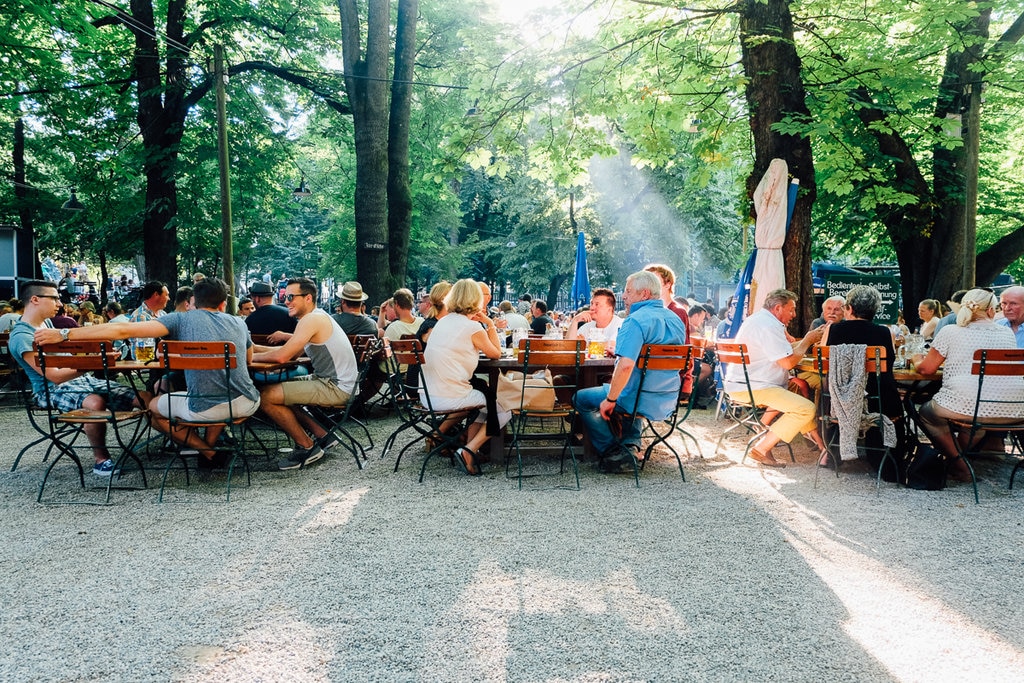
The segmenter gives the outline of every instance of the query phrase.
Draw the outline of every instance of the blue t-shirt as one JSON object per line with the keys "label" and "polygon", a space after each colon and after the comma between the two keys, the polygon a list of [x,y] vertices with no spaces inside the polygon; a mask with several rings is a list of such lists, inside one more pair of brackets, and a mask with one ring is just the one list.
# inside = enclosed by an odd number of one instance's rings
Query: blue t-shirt
{"label": "blue t-shirt", "polygon": [[34,395],[42,397],[45,387],[44,377],[30,364],[25,361],[23,357],[26,352],[33,352],[34,331],[37,329],[20,319],[11,329],[8,342],[8,349],[11,354],[25,371],[31,383]]}
{"label": "blue t-shirt", "polygon": [[[169,338],[182,341],[205,342],[222,341],[235,343],[237,367],[230,372],[230,393],[233,399],[241,394],[254,401],[258,400],[259,394],[249,375],[246,360],[246,349],[252,345],[247,328],[241,318],[218,312],[197,309],[192,311],[170,313],[160,317],[158,321],[168,329]],[[189,398],[189,408],[194,412],[206,411],[225,402],[224,372],[220,370],[186,370],[185,375]]]}
{"label": "blue t-shirt", "polygon": [[[666,308],[660,298],[631,303],[630,311],[618,331],[615,348],[616,356],[638,360],[643,344],[684,344],[686,339],[686,328],[678,316]],[[678,400],[680,381],[679,371],[657,370],[647,372],[637,412],[653,419],[663,419],[673,410]],[[626,385],[618,398],[617,405],[629,412],[633,411],[641,372],[637,369],[632,372]]]}

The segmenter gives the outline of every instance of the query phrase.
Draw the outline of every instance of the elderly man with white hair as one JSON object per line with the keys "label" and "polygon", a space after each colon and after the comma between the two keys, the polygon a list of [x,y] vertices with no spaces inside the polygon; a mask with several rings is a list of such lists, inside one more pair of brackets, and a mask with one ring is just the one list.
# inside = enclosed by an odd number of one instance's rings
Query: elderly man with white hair
{"label": "elderly man with white hair", "polygon": [[[615,347],[616,365],[609,385],[582,389],[576,393],[574,400],[584,427],[601,459],[600,470],[610,473],[631,470],[639,449],[640,423],[630,415],[636,404],[640,374],[634,370],[644,344],[685,344],[687,331],[679,317],[665,307],[661,299],[661,280],[654,272],[642,271],[628,276],[623,299],[630,311],[618,330]],[[649,371],[637,410],[640,414],[656,420],[664,419],[672,411],[678,399],[680,380],[679,373],[674,371]],[[616,438],[609,423],[614,412],[621,420],[621,434]]]}
{"label": "elderly man with white hair", "polygon": [[1014,333],[1017,347],[1024,348],[1024,311],[1024,286],[1014,286],[1005,289],[1000,298],[1000,308],[1004,317],[996,320],[996,324],[1007,327]]}
{"label": "elderly man with white hair", "polygon": [[844,320],[844,310],[846,303],[845,297],[840,295],[835,295],[825,299],[822,305],[822,313],[820,317],[813,320],[810,327],[812,330],[822,326],[828,323],[838,322]]}

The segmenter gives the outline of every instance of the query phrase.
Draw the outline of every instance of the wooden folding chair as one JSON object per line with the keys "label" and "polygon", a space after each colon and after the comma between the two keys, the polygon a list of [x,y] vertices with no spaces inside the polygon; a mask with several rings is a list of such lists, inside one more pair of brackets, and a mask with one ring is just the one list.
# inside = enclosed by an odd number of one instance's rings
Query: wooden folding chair
{"label": "wooden folding chair", "polygon": [[[636,398],[631,414],[644,419],[646,427],[645,431],[650,431],[655,437],[647,447],[638,463],[634,459],[634,473],[637,486],[639,487],[639,471],[643,469],[656,445],[663,443],[676,458],[681,477],[685,483],[685,476],[680,456],[667,440],[677,428],[685,435],[687,433],[678,427],[680,404],[678,400],[674,401],[672,411],[663,418],[639,413],[639,408],[645,389],[649,392],[654,391],[653,384],[656,378],[662,381],[666,379],[665,375],[653,374],[668,372],[677,374],[691,367],[695,347],[691,345],[677,345],[645,344],[641,349],[634,371],[640,372]],[[657,427],[658,422],[669,426],[666,431],[660,432]],[[686,414],[689,413],[689,400],[685,405]]]}
{"label": "wooden folding chair", "polygon": [[[422,464],[419,481],[422,482],[427,465],[433,457],[447,451],[454,456],[455,451],[463,446],[461,438],[484,405],[466,407],[455,410],[437,410],[433,408],[427,383],[422,381],[420,387],[410,387],[401,380],[396,380],[400,384],[391,388],[399,395],[422,389],[423,402],[408,402],[406,414],[403,422],[389,440],[394,443],[393,439],[399,433],[411,429],[419,435],[409,443],[400,451],[395,464],[396,473],[402,456],[412,445],[431,438],[432,443]],[[421,343],[416,339],[394,341],[390,342],[391,362],[397,365],[417,366],[421,368],[425,363]],[[452,417],[460,420],[457,427],[444,432],[441,426]],[[395,377],[401,377],[396,368]]]}
{"label": "wooden folding chair", "polygon": [[[141,408],[123,411],[113,409],[93,410],[83,408],[62,412],[55,408],[52,391],[57,386],[48,381],[44,385],[44,409],[47,415],[47,437],[58,453],[46,470],[39,489],[37,502],[42,502],[43,491],[53,469],[63,457],[69,458],[77,466],[81,488],[85,488],[83,465],[75,449],[92,449],[91,445],[76,447],[76,442],[84,434],[86,425],[106,424],[113,433],[119,452],[114,460],[114,470],[107,482],[103,504],[109,503],[111,490],[115,488],[132,490],[147,488],[144,465],[133,449],[147,423],[148,410]],[[109,341],[67,341],[56,344],[35,345],[40,373],[45,377],[47,369],[75,369],[80,372],[101,371],[106,394],[110,394],[114,372],[120,354]],[[124,467],[127,459],[137,464],[142,486],[113,486],[114,480],[121,480],[125,475]],[[103,391],[83,390],[83,394],[103,393]],[[98,504],[94,501],[75,501],[90,504]],[[121,432],[130,429],[130,435]]]}
{"label": "wooden folding chair", "polygon": [[[752,434],[745,446],[741,464],[746,460],[753,445],[769,428],[761,421],[767,411],[765,406],[756,404],[749,378],[749,356],[746,344],[740,344],[729,342],[720,342],[715,346],[720,364],[734,364],[740,367],[742,374],[743,395],[734,398],[724,391],[723,408],[727,418],[733,420],[735,424],[725,429],[717,442],[715,453],[717,454],[725,437],[734,430],[741,427]],[[794,463],[796,458],[788,442],[786,446]]]}
{"label": "wooden folding chair", "polygon": [[[251,486],[251,473],[245,451],[245,430],[239,429],[236,437],[232,429],[244,423],[249,416],[234,416],[230,401],[240,396],[232,392],[230,380],[232,372],[237,371],[236,347],[233,342],[219,341],[207,342],[163,341],[159,344],[162,368],[166,371],[204,371],[224,373],[224,391],[202,396],[218,403],[226,403],[229,407],[227,419],[195,420],[173,415],[173,402],[168,403],[169,408],[167,418],[171,429],[184,429],[186,434],[217,426],[224,427],[225,443],[230,445],[214,449],[219,452],[227,452],[231,454],[227,469],[226,500],[230,501],[231,483],[236,463],[241,462],[246,475],[246,485]],[[158,502],[162,502],[168,476],[175,463],[180,461],[183,467],[186,487],[190,485],[189,467],[182,445],[168,435],[165,444],[173,455],[164,470]],[[204,457],[195,454],[187,457]]]}
{"label": "wooden folding chair", "polygon": [[[964,460],[970,472],[976,505],[980,503],[974,469],[966,455],[976,453],[975,438],[980,432],[988,430],[1006,432],[1018,436],[1024,431],[1024,420],[1009,424],[981,416],[992,408],[1001,408],[1000,412],[1009,412],[1024,416],[1024,401],[1001,398],[996,386],[1011,378],[1018,384],[1024,381],[1024,349],[979,349],[974,352],[971,373],[979,378],[974,410],[971,421],[952,419],[948,420],[948,425],[958,452],[957,457]],[[1009,487],[1012,491],[1014,479],[1024,460],[1015,465],[1010,476]],[[957,435],[964,430],[968,432],[967,447],[963,447]],[[989,392],[995,395],[990,398],[984,394],[985,379],[989,379]]]}
{"label": "wooden folding chair", "polygon": [[[839,478],[840,457],[836,450],[838,446],[836,440],[839,436],[838,420],[830,414],[832,398],[829,386],[829,362],[831,354],[829,346],[820,346],[815,349],[814,367],[820,378],[819,400],[819,421],[821,438],[826,447],[825,454],[834,466],[836,477]],[[864,407],[862,414],[871,413],[877,415],[874,425],[880,432],[884,431],[884,417],[882,409],[882,385],[881,374],[887,370],[889,360],[886,356],[886,349],[882,346],[867,346],[864,359],[865,371],[868,377],[864,399]],[[880,491],[882,472],[887,462],[891,462],[893,468],[898,471],[898,465],[889,448],[883,446],[884,451],[876,477],[876,492]],[[818,481],[819,468],[815,467],[815,489]]]}
{"label": "wooden folding chair", "polygon": [[[523,474],[523,452],[526,443],[543,441],[559,443],[561,447],[559,474],[563,474],[566,452],[571,457],[576,484],[576,490],[580,488],[578,464],[572,442],[571,426],[577,413],[571,398],[566,401],[556,400],[559,393],[571,397],[579,386],[580,370],[586,356],[586,339],[556,340],[527,338],[521,340],[518,355],[521,370],[524,376],[518,406],[512,406],[512,434],[506,457],[506,477],[511,478],[509,473],[512,451],[516,453],[518,486],[522,489],[523,476],[537,476]],[[535,379],[531,373],[547,368],[559,379],[557,385],[552,387],[557,397],[551,410],[525,407],[525,396],[530,389],[548,389],[545,381]],[[558,429],[546,430],[529,429],[530,422],[543,424],[553,420]]]}

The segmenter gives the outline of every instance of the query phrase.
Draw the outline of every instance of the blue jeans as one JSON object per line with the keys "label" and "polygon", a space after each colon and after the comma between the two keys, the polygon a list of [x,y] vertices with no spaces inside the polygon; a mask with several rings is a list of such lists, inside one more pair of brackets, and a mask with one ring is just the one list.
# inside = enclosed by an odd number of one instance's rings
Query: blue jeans
{"label": "blue jeans", "polygon": [[[614,447],[620,443],[628,445],[639,445],[640,439],[640,432],[636,420],[622,415],[622,432],[621,439],[617,441],[612,433],[609,422],[603,418],[599,411],[601,402],[607,397],[609,385],[578,390],[574,397],[574,403],[580,416],[584,429],[589,437],[595,451],[603,457]],[[615,411],[619,413],[625,413],[617,405]]]}

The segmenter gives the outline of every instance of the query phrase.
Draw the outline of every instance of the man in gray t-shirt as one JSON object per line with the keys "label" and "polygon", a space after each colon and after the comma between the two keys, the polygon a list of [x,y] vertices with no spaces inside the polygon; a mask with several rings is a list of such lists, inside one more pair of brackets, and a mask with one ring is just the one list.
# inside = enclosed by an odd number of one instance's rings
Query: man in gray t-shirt
{"label": "man in gray t-shirt", "polygon": [[[229,385],[225,387],[225,373],[221,370],[185,370],[188,393],[176,392],[155,397],[149,404],[153,426],[183,445],[198,450],[206,465],[223,464],[214,462],[214,445],[224,426],[210,425],[201,438],[194,430],[181,428],[171,429],[167,416],[172,414],[182,420],[213,421],[252,415],[259,407],[259,394],[248,373],[248,363],[252,357],[252,344],[243,319],[225,314],[227,291],[224,282],[216,278],[205,278],[196,284],[194,291],[194,309],[186,312],[167,314],[156,319],[132,323],[113,323],[73,329],[74,340],[110,340],[137,337],[164,337],[175,340],[200,342],[223,341],[235,343],[237,368],[231,371]],[[35,342],[42,344],[60,341],[62,331],[43,328],[35,333]],[[232,396],[230,402],[217,398]]]}

